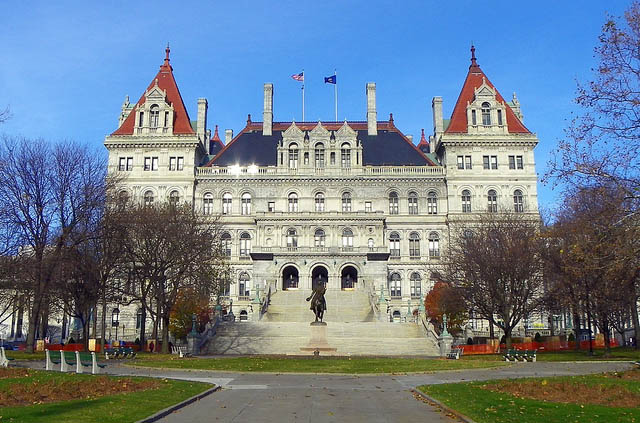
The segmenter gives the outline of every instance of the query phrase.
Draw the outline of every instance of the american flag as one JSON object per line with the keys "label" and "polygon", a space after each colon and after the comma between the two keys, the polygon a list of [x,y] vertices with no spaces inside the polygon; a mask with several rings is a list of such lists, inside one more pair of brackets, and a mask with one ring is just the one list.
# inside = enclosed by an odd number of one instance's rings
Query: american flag
{"label": "american flag", "polygon": [[304,72],[300,72],[302,73],[294,74],[291,76],[294,80],[302,82],[304,81]]}

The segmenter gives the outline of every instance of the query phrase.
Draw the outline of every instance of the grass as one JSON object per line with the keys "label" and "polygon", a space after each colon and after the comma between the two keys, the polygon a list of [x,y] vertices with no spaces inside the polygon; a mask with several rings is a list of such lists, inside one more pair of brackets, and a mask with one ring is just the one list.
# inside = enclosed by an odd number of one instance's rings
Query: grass
{"label": "grass", "polygon": [[[35,404],[27,406],[16,406],[2,407],[0,418],[2,422],[10,422],[33,423],[54,421],[58,423],[84,422],[121,423],[137,421],[171,405],[175,404],[212,387],[208,384],[173,380],[159,380],[160,386],[155,389],[111,395],[88,399],[82,398],[66,401]],[[55,383],[62,384],[73,381],[86,380],[90,381],[96,376],[88,375],[78,375],[70,373],[60,373],[29,370],[29,377],[13,377],[0,379],[0,394],[9,389],[11,384],[50,384]],[[148,378],[131,377],[136,381],[148,381]],[[85,391],[77,396],[86,396]],[[110,378],[120,382],[120,378]]]}
{"label": "grass", "polygon": [[[637,400],[640,390],[640,378],[631,380],[603,375],[589,375],[587,376],[521,379],[435,385],[420,386],[419,389],[450,407],[480,423],[531,423],[543,421],[547,423],[589,422],[593,423],[616,422],[640,422],[640,407],[614,407],[590,403],[589,398],[598,398],[587,392],[576,398],[580,391],[598,392],[602,396],[607,396],[609,391],[623,391],[628,398]],[[505,387],[516,384],[528,387],[529,391],[537,393],[543,399],[533,399],[507,393],[484,389],[491,386]],[[555,400],[578,401],[574,403],[555,402]],[[561,389],[552,391],[552,385]]]}
{"label": "grass", "polygon": [[313,358],[289,357],[267,357],[261,356],[222,358],[176,358],[175,356],[145,355],[138,360],[127,362],[127,364],[159,368],[213,370],[243,372],[294,373],[333,373],[356,374],[399,373],[419,373],[449,370],[497,367],[508,364],[503,362],[474,360],[470,361],[435,359],[396,358],[332,357]]}
{"label": "grass", "polygon": [[[537,356],[537,361],[553,362],[574,361],[596,361],[601,360],[624,361],[636,361],[640,360],[640,350],[626,347],[612,348],[610,357],[604,357],[604,349],[594,349],[594,355],[590,356],[588,351],[574,351],[576,350],[566,351],[542,352],[538,351]],[[501,354],[482,354],[478,355],[468,355],[460,357],[464,360],[471,361],[477,360],[486,361],[500,361],[504,360]]]}
{"label": "grass", "polygon": [[24,351],[5,351],[7,358],[13,358],[16,360],[26,360],[30,361],[45,360],[45,352],[40,352],[28,353]]}

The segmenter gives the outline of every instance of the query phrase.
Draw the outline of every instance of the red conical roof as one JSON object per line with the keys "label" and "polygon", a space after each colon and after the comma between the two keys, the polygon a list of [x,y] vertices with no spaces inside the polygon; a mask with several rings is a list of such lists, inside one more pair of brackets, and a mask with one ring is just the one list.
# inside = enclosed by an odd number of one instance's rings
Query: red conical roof
{"label": "red conical roof", "polygon": [[418,147],[422,146],[423,145],[429,145],[427,140],[426,139],[424,129],[422,129],[421,132],[421,138],[419,142]]}
{"label": "red conical roof", "polygon": [[[174,111],[173,134],[195,134],[190,122],[189,117],[172,72],[173,69],[169,63],[169,56],[170,50],[167,44],[165,59],[158,72],[138,101],[136,107],[145,103],[145,94],[155,85],[157,80],[158,87],[166,92],[166,101],[173,106]],[[120,127],[110,135],[132,135],[134,131],[135,115],[135,106]]]}
{"label": "red conical roof", "polygon": [[474,101],[475,90],[483,84],[483,81],[496,92],[496,101],[506,104],[506,120],[509,133],[530,133],[497,90],[482,71],[477,63],[475,55],[475,47],[471,46],[471,63],[468,74],[451,116],[449,126],[444,133],[467,133],[468,124],[467,119],[467,104]]}

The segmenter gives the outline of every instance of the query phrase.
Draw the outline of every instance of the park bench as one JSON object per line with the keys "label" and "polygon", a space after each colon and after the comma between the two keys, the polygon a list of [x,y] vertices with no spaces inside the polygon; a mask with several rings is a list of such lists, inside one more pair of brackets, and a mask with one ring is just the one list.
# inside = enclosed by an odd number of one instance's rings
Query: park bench
{"label": "park bench", "polygon": [[532,362],[536,362],[537,360],[537,350],[526,350],[524,355],[524,359],[527,361]]}
{"label": "park bench", "polygon": [[106,365],[98,363],[95,352],[87,353],[75,351],[76,352],[66,352],[61,350],[59,357],[55,353],[52,357],[50,350],[45,350],[46,370],[53,370],[59,363],[61,372],[65,372],[69,371],[69,366],[76,366],[75,373],[83,373],[83,367],[91,368],[91,373],[96,374],[100,373],[100,369],[106,367]]}
{"label": "park bench", "polygon": [[517,361],[517,350],[513,349],[508,349],[504,355],[503,354],[503,358],[506,360],[504,361]]}
{"label": "park bench", "polygon": [[6,353],[4,347],[0,347],[0,366],[3,367],[8,367],[9,361],[15,360],[12,358],[10,358],[6,356]]}
{"label": "park bench", "polygon": [[172,346],[172,350],[171,353],[175,355],[178,355],[180,358],[187,357],[191,356],[191,353],[189,353],[186,346]]}
{"label": "park bench", "polygon": [[458,348],[453,348],[446,354],[446,358],[449,359],[459,359],[462,354],[462,349]]}
{"label": "park bench", "polygon": [[114,348],[105,349],[105,359],[122,358],[133,358],[137,355],[133,348],[127,347],[116,347]]}

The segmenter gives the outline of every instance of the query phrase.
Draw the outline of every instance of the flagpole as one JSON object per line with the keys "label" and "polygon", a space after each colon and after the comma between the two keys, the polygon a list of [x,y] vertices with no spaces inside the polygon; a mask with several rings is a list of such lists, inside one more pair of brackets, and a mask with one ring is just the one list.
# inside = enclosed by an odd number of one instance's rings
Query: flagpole
{"label": "flagpole", "polygon": [[305,120],[305,106],[304,87],[305,83],[304,76],[304,69],[302,72],[303,79],[302,82],[302,122],[306,121]]}
{"label": "flagpole", "polygon": [[338,100],[337,81],[337,73],[335,69],[334,70],[334,77],[336,78],[336,82],[334,85],[334,90],[335,110],[335,120],[337,123],[338,119]]}

